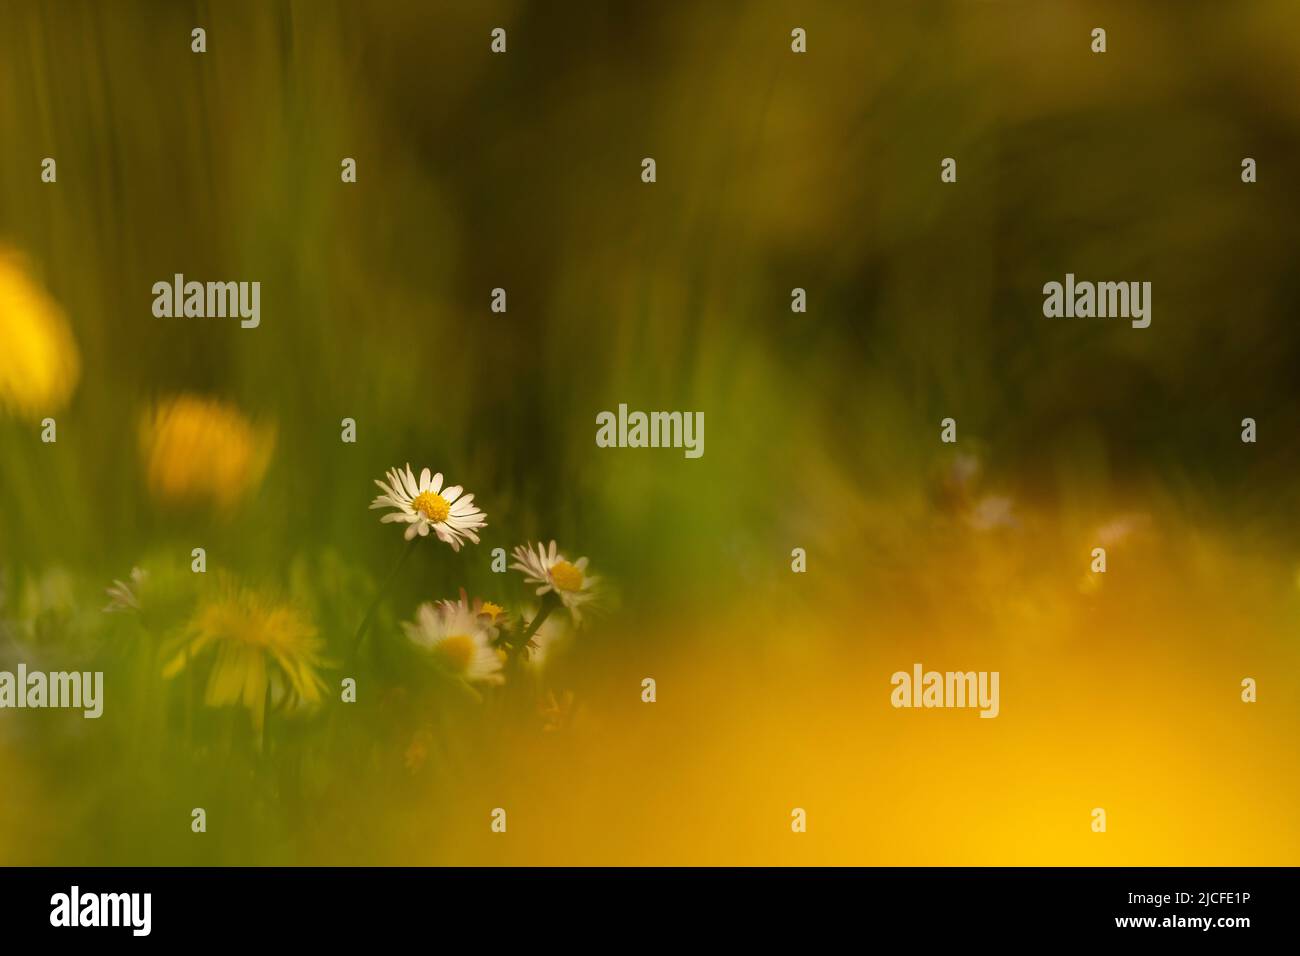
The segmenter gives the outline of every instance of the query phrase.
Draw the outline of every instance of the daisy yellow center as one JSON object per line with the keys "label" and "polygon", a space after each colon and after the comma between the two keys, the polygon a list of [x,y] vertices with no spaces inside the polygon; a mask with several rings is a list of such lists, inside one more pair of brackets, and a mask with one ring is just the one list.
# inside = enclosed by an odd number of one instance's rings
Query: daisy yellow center
{"label": "daisy yellow center", "polygon": [[448,518],[450,511],[450,505],[442,496],[434,492],[425,490],[418,495],[412,502],[412,507],[430,521],[435,523],[444,521]]}
{"label": "daisy yellow center", "polygon": [[583,572],[569,561],[559,561],[550,568],[550,575],[553,583],[557,589],[572,592],[581,590],[584,580]]}
{"label": "daisy yellow center", "polygon": [[457,634],[448,636],[438,644],[438,651],[455,670],[462,671],[467,669],[473,657],[475,649],[475,642],[470,636]]}
{"label": "daisy yellow center", "polygon": [[492,602],[485,602],[481,605],[480,612],[494,622],[503,612],[503,607]]}

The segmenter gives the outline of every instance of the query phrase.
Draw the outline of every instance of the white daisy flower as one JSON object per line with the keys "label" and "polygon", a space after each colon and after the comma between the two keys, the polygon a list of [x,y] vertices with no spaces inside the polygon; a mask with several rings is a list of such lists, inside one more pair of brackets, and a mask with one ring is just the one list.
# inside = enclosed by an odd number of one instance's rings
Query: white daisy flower
{"label": "white daisy flower", "polygon": [[515,548],[514,553],[517,562],[510,566],[522,572],[527,582],[540,585],[536,590],[537,596],[553,591],[569,611],[575,622],[580,621],[580,608],[591,601],[596,595],[595,586],[600,579],[586,574],[588,560],[585,556],[572,563],[557,551],[556,541],[552,540],[547,547],[537,543],[535,552],[531,544]]}
{"label": "white daisy flower", "polygon": [[415,621],[403,623],[403,629],[413,644],[430,654],[440,666],[453,675],[472,683],[500,684],[504,682],[502,652],[492,646],[490,628],[482,616],[451,602],[436,604],[425,602],[417,609]]}
{"label": "white daisy flower", "polygon": [[148,572],[138,567],[132,567],[129,584],[119,579],[114,579],[112,587],[105,590],[111,601],[103,610],[109,613],[141,610],[137,591],[148,581]]}
{"label": "white daisy flower", "polygon": [[479,542],[476,530],[486,526],[485,514],[473,505],[473,494],[462,495],[462,486],[443,487],[442,473],[432,474],[428,468],[423,469],[417,480],[409,464],[404,468],[389,469],[386,482],[376,480],[376,484],[385,493],[375,498],[370,508],[391,508],[396,509],[381,517],[382,523],[399,522],[409,524],[404,537],[409,541],[417,535],[427,536],[431,528],[437,537],[458,551],[463,539]]}
{"label": "white daisy flower", "polygon": [[471,602],[465,589],[461,587],[458,600],[454,601],[445,599],[437,602],[440,609],[444,609],[448,612],[457,611],[470,614],[481,620],[488,632],[491,639],[495,641],[502,625],[506,622],[508,615],[501,605],[475,597]]}

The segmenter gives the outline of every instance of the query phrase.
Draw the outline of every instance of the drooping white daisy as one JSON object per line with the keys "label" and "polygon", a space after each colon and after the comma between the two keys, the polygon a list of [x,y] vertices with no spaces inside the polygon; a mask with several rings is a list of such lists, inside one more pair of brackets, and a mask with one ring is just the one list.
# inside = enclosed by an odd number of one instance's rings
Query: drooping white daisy
{"label": "drooping white daisy", "polygon": [[428,468],[423,469],[417,480],[408,462],[405,468],[390,469],[387,473],[387,482],[376,480],[376,485],[385,493],[375,498],[370,508],[391,508],[396,509],[381,517],[382,523],[399,522],[409,524],[404,536],[409,541],[417,535],[427,536],[431,528],[437,537],[458,551],[463,539],[479,542],[476,530],[486,526],[485,514],[473,505],[473,494],[462,495],[462,486],[444,486],[442,473],[432,474]]}
{"label": "drooping white daisy", "polygon": [[437,604],[425,602],[417,609],[415,621],[403,623],[403,629],[411,642],[427,653],[450,674],[472,683],[502,684],[505,680],[502,672],[504,653],[491,645],[490,625],[481,616],[450,601]]}
{"label": "drooping white daisy", "polygon": [[510,566],[522,572],[527,582],[537,584],[536,595],[542,595],[553,591],[561,600],[576,623],[580,621],[580,608],[595,598],[598,578],[587,574],[588,559],[583,557],[574,562],[569,561],[557,551],[557,543],[553,540],[546,546],[541,544],[520,546],[513,551],[517,562]]}
{"label": "drooping white daisy", "polygon": [[148,572],[138,567],[133,567],[130,573],[130,583],[115,578],[112,587],[105,590],[111,601],[102,609],[108,613],[132,611],[140,611],[140,605],[138,592],[148,579]]}

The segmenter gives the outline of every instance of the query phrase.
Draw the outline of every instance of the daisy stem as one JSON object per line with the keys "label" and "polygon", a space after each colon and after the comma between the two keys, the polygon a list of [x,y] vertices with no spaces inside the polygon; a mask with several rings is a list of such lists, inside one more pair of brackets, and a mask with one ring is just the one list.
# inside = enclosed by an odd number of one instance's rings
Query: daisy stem
{"label": "daisy stem", "polygon": [[354,664],[361,649],[363,640],[371,625],[375,614],[380,603],[389,592],[400,570],[414,549],[419,539],[413,536],[408,542],[389,574],[388,578],[376,594],[365,614],[353,642],[351,660]]}
{"label": "daisy stem", "polygon": [[264,761],[269,757],[269,746],[272,697],[270,680],[267,685],[264,697],[263,706],[262,734],[260,744],[261,755]]}
{"label": "daisy stem", "polygon": [[185,714],[185,728],[188,745],[193,749],[194,741],[194,720],[196,689],[196,677],[191,659],[191,648],[187,645],[186,652],[186,661],[185,665],[186,679]]}
{"label": "daisy stem", "polygon": [[516,654],[521,653],[545,620],[559,603],[554,597],[553,593],[549,593],[545,596],[538,612],[518,640],[515,646]]}

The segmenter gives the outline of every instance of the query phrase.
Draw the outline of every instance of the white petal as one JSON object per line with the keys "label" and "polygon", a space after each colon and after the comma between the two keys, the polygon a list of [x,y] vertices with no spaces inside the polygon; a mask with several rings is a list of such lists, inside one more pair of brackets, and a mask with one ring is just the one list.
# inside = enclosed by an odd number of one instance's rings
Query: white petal
{"label": "white petal", "polygon": [[408,494],[413,498],[418,496],[419,490],[414,476],[408,463],[402,476],[402,481],[407,490]]}

